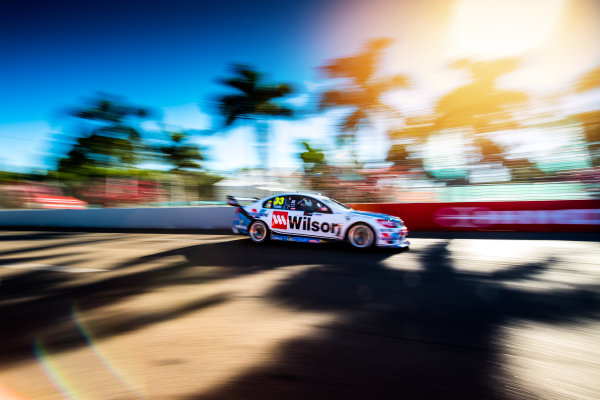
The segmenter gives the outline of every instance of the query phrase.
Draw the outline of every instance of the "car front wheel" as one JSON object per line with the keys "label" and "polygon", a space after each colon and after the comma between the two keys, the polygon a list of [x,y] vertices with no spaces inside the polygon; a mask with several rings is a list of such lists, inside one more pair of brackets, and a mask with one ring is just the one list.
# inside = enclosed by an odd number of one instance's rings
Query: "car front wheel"
{"label": "car front wheel", "polygon": [[367,248],[373,245],[375,240],[375,235],[372,229],[367,225],[362,223],[358,223],[351,227],[348,233],[348,241],[353,247],[362,249]]}
{"label": "car front wheel", "polygon": [[257,220],[259,221],[254,221],[251,225],[249,229],[249,235],[251,239],[254,243],[260,244],[266,242],[268,238],[269,231],[267,226],[263,221]]}

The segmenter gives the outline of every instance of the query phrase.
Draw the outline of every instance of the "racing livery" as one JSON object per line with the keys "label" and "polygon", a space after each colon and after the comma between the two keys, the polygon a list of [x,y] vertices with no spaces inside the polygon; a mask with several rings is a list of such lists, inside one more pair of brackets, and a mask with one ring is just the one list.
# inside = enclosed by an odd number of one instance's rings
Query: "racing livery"
{"label": "racing livery", "polygon": [[[331,241],[347,241],[356,248],[367,248],[372,246],[402,248],[407,248],[411,244],[406,238],[408,231],[404,223],[400,218],[385,214],[357,211],[341,203],[321,195],[297,193],[275,195],[263,199],[251,198],[239,198],[228,195],[227,200],[230,205],[238,207],[232,226],[233,232],[249,236],[254,243],[265,243],[268,239],[300,242],[319,243]],[[251,203],[244,206],[240,205],[240,201],[250,201]]]}

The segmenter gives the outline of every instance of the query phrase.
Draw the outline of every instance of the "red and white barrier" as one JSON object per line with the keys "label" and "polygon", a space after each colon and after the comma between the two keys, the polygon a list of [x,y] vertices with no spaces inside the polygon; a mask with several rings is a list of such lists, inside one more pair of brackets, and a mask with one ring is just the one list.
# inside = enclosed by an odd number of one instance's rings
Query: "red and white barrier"
{"label": "red and white barrier", "polygon": [[447,231],[500,231],[541,232],[600,232],[600,201],[594,200],[565,200],[563,201],[535,201],[436,203],[383,204],[379,203],[353,204],[353,208],[360,210],[384,213],[397,216],[403,219],[410,230]]}

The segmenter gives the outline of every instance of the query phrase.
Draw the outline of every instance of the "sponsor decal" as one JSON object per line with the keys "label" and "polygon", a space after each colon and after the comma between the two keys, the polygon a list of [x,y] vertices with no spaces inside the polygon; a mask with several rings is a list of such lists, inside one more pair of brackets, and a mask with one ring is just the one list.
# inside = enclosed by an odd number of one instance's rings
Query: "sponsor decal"
{"label": "sponsor decal", "polygon": [[330,232],[336,235],[339,235],[341,231],[341,224],[336,224],[334,223],[313,221],[310,216],[289,216],[289,225],[290,229],[302,230],[306,231],[319,232],[329,233]]}
{"label": "sponsor decal", "polygon": [[381,238],[388,240],[390,239],[397,240],[399,237],[399,233],[395,232],[396,233],[390,233],[382,232],[381,234]]}
{"label": "sponsor decal", "polygon": [[273,199],[273,208],[282,209],[285,202],[285,198],[282,196],[280,196]]}
{"label": "sponsor decal", "polygon": [[288,212],[284,211],[274,211],[272,215],[271,222],[272,229],[290,229],[311,232],[316,232],[331,233],[335,235],[340,235],[341,233],[342,224],[315,221],[309,216],[296,216],[288,215]]}
{"label": "sponsor decal", "polygon": [[600,209],[575,209],[553,210],[515,210],[497,211],[482,207],[449,207],[438,210],[434,215],[434,220],[438,225],[446,227],[477,228],[482,228],[494,225],[547,224],[582,225],[595,225],[600,224]]}
{"label": "sponsor decal", "polygon": [[284,235],[279,235],[275,234],[271,236],[272,241],[273,240],[284,241],[294,242],[307,243],[327,243],[327,240],[317,239],[307,237],[303,237]]}
{"label": "sponsor decal", "polygon": [[232,224],[238,228],[247,228],[250,222],[250,218],[249,220],[244,214],[240,213],[239,213],[235,216],[237,217]]}
{"label": "sponsor decal", "polygon": [[288,227],[288,212],[282,211],[274,211],[272,215],[272,217],[271,224],[273,229],[287,229]]}
{"label": "sponsor decal", "polygon": [[263,208],[259,211],[253,210],[254,212],[249,213],[252,217],[257,218],[263,217],[267,217],[269,214],[267,210]]}

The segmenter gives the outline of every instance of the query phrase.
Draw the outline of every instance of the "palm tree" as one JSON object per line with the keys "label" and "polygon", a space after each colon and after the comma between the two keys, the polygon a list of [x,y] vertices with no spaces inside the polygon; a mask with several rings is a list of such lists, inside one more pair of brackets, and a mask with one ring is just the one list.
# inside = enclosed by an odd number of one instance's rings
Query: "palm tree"
{"label": "palm tree", "polygon": [[293,90],[289,84],[266,84],[262,82],[263,76],[255,70],[245,65],[232,65],[232,77],[218,81],[239,93],[224,95],[218,97],[218,112],[225,118],[224,125],[229,128],[238,120],[250,120],[254,122],[257,133],[259,158],[263,169],[266,169],[268,155],[266,150],[269,139],[268,127],[264,120],[271,117],[291,116],[293,112],[291,108],[278,104],[272,100],[291,94]]}
{"label": "palm tree", "polygon": [[320,102],[320,111],[341,107],[353,109],[351,113],[343,119],[339,127],[338,141],[342,144],[350,142],[352,157],[356,158],[354,153],[355,149],[356,134],[361,125],[366,123],[377,114],[381,112],[396,114],[396,110],[383,102],[382,98],[385,93],[400,88],[406,88],[409,84],[409,78],[401,74],[381,77],[377,76],[378,64],[382,55],[383,50],[391,45],[392,41],[384,38],[371,40],[361,52],[355,55],[332,60],[322,69],[328,77],[345,79],[345,83],[323,93]]}
{"label": "palm tree", "polygon": [[171,132],[169,135],[172,142],[169,146],[164,146],[159,149],[164,159],[175,167],[171,171],[179,171],[183,169],[199,169],[200,165],[197,161],[203,161],[204,159],[197,146],[186,144],[187,134],[180,132]]}
{"label": "palm tree", "polygon": [[495,162],[501,162],[511,170],[514,163],[505,162],[504,149],[483,134],[495,131],[518,128],[519,124],[512,115],[512,111],[526,104],[528,97],[524,92],[498,88],[498,82],[499,78],[515,70],[519,66],[514,57],[496,60],[486,61],[475,61],[464,59],[453,62],[452,67],[466,71],[470,77],[471,81],[465,85],[457,88],[438,99],[435,109],[436,113],[434,120],[432,133],[448,129],[471,129],[471,143],[483,157],[482,161]]}
{"label": "palm tree", "polygon": [[452,67],[464,70],[470,74],[471,81],[465,85],[453,90],[440,98],[436,105],[436,129],[472,128],[477,133],[494,131],[519,127],[510,112],[516,108],[525,104],[529,97],[525,93],[518,91],[498,88],[497,84],[500,77],[514,71],[518,66],[517,61],[512,58],[488,61],[475,61],[462,59],[453,63]]}
{"label": "palm tree", "polygon": [[142,119],[148,117],[149,113],[147,109],[126,104],[122,99],[118,97],[102,94],[89,100],[88,104],[68,110],[67,114],[89,122],[80,128],[83,133],[79,138],[65,158],[61,159],[58,166],[59,171],[68,172],[77,172],[86,167],[132,167],[138,160],[138,154],[141,147],[141,134],[130,119],[135,118]]}

